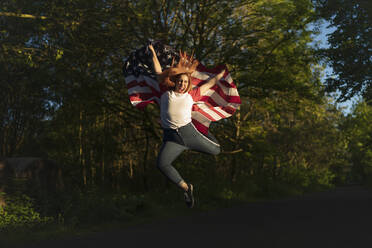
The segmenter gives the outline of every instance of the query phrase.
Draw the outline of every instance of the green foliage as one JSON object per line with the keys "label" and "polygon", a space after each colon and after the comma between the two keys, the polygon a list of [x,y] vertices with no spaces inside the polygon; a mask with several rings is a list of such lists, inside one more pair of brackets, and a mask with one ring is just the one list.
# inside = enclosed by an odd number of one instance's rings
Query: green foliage
{"label": "green foliage", "polygon": [[355,178],[352,180],[356,181],[360,180],[364,183],[370,183],[372,176],[372,127],[371,125],[372,121],[372,107],[367,104],[367,103],[363,101],[355,105],[353,112],[345,119],[342,126],[343,130],[347,136],[348,142],[349,160],[352,166],[352,171]]}
{"label": "green foliage", "polygon": [[113,194],[109,192],[102,192],[101,190],[93,189],[86,192],[81,192],[77,191],[70,196],[63,204],[61,211],[64,224],[72,226],[79,226],[92,224],[96,224],[113,221],[120,221],[127,222],[132,220],[137,216],[142,214],[147,208],[147,203],[145,203],[144,195],[124,194]]}
{"label": "green foliage", "polygon": [[55,218],[51,217],[41,216],[35,209],[32,199],[24,195],[19,196],[8,196],[6,200],[6,206],[0,207],[0,228],[1,232],[13,232],[18,230],[27,229],[31,229],[40,228],[44,226],[53,222]]}
{"label": "green foliage", "polygon": [[341,93],[339,100],[344,101],[349,99],[356,95],[363,95],[366,100],[372,99],[372,78],[371,80],[372,70],[371,50],[372,42],[371,36],[372,28],[372,20],[371,16],[372,10],[372,5],[370,1],[364,0],[356,0],[352,1],[344,0],[316,0],[317,8],[320,16],[330,23],[329,28],[336,28],[328,37],[329,48],[323,49],[321,52],[331,67],[335,74],[327,79],[327,91],[332,92],[339,90]]}
{"label": "green foliage", "polygon": [[332,172],[327,169],[313,170],[308,168],[302,167],[289,167],[283,170],[283,172],[286,185],[291,185],[299,190],[303,192],[324,188],[325,189],[333,187],[333,180],[335,176]]}

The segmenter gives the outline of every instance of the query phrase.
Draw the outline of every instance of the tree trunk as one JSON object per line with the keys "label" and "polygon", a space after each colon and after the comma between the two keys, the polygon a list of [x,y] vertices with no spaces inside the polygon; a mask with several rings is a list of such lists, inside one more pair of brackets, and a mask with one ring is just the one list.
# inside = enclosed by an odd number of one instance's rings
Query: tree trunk
{"label": "tree trunk", "polygon": [[[234,146],[233,151],[237,150],[239,147],[239,139],[240,135],[241,119],[240,107],[239,105],[235,114],[236,114],[236,121],[235,128],[236,126],[235,138],[235,142]],[[237,177],[238,171],[237,166],[238,168],[237,162],[236,155],[232,154],[233,157],[231,169],[231,182],[233,183],[235,182]]]}
{"label": "tree trunk", "polygon": [[83,154],[83,112],[80,108],[79,123],[79,156],[80,164],[82,168],[83,184],[85,187],[87,184],[87,174],[85,160]]}
{"label": "tree trunk", "polygon": [[143,183],[145,191],[148,191],[148,185],[146,173],[147,169],[148,156],[149,144],[149,138],[147,132],[145,132],[146,138],[145,151],[143,161]]}

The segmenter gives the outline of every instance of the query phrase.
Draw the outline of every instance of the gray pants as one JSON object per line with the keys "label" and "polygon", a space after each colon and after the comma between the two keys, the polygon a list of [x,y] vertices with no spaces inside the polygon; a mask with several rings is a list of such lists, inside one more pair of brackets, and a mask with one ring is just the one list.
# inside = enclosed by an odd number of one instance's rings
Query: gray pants
{"label": "gray pants", "polygon": [[160,170],[169,180],[178,185],[183,180],[177,171],[172,165],[172,162],[185,150],[189,149],[200,152],[210,154],[216,155],[220,153],[220,146],[215,138],[210,134],[206,137],[196,129],[192,123],[190,123],[177,129],[164,129],[163,144],[160,151],[157,161],[157,166]]}

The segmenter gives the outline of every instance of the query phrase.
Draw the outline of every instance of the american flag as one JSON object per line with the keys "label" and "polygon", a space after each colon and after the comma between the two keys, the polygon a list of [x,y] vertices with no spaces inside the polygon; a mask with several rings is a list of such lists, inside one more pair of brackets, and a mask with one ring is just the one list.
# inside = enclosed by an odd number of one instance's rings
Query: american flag
{"label": "american flag", "polygon": [[[218,66],[214,68],[207,68],[200,63],[192,75],[192,81],[193,87],[199,87],[208,81],[208,79],[214,76],[224,69],[225,69],[224,75],[215,86],[208,90],[198,102],[195,102],[192,108],[192,121],[196,128],[203,134],[208,135],[208,129],[211,122],[230,117],[241,103],[240,97],[236,87],[225,65]],[[158,84],[152,63],[152,55],[146,46],[145,46],[131,53],[127,60],[124,62],[123,72],[128,90],[129,98],[133,106],[140,108],[144,108],[147,104],[154,103],[160,106],[160,98],[166,89],[161,89]],[[170,67],[174,57],[176,65],[179,59],[179,54],[169,46],[156,42],[153,45],[163,70]]]}

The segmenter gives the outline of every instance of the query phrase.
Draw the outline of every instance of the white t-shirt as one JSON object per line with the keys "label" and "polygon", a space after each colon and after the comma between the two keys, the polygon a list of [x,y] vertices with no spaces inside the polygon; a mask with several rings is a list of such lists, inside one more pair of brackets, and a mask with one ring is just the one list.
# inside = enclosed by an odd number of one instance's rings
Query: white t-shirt
{"label": "white t-shirt", "polygon": [[200,97],[200,88],[198,87],[187,93],[178,93],[171,90],[163,93],[160,99],[160,109],[161,123],[163,128],[167,128],[176,129],[185,125],[191,122],[191,116],[192,108],[194,101],[198,101]]}

